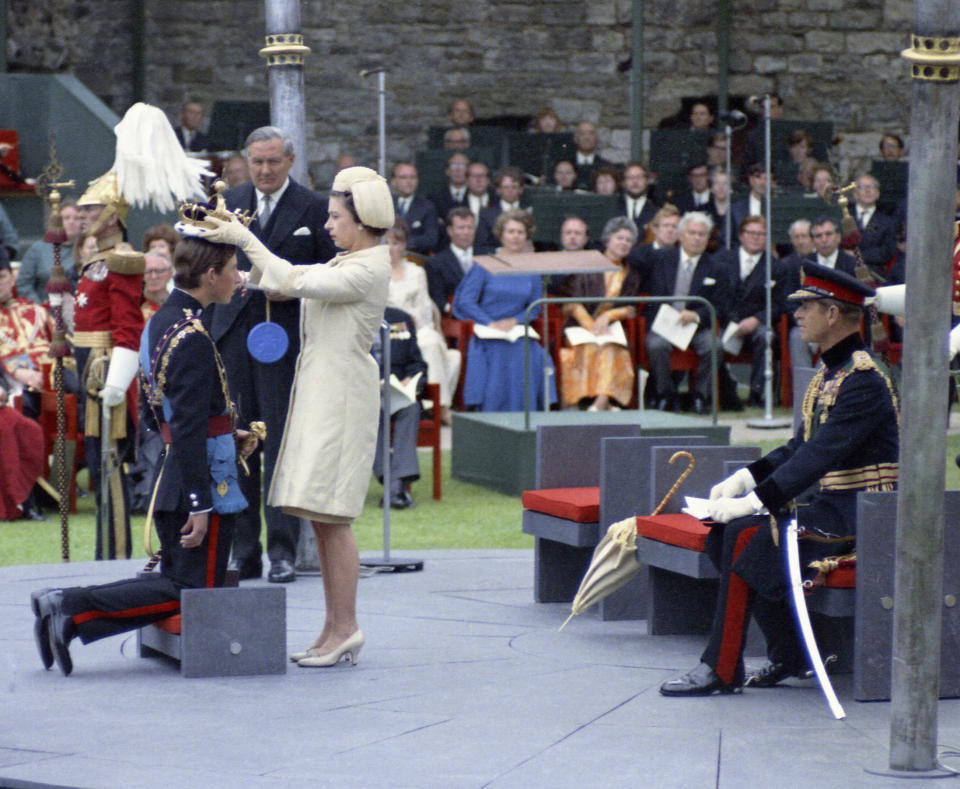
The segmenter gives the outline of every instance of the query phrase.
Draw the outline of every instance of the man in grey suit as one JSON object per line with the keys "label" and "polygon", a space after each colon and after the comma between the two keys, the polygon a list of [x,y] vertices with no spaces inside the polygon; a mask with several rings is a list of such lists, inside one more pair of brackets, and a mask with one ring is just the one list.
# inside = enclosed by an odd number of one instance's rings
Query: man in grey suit
{"label": "man in grey suit", "polygon": [[[266,424],[267,434],[263,449],[263,490],[269,491],[285,423],[299,345],[299,301],[254,290],[238,291],[228,305],[217,305],[212,315],[210,331],[224,359],[229,385],[244,424],[258,419]],[[252,180],[224,192],[227,207],[251,212],[256,217],[250,228],[272,252],[294,263],[304,264],[329,261],[337,251],[324,227],[327,219],[327,200],[288,177],[295,158],[292,139],[278,127],[259,127],[248,136],[245,153]],[[251,506],[237,519],[232,562],[242,578],[260,577],[262,572],[260,536],[260,458],[258,453],[249,460],[250,476],[241,476],[241,487]],[[295,580],[294,566],[299,529],[299,520],[267,505],[264,510],[267,526],[267,550],[270,561],[269,582],[287,582]],[[290,343],[280,359],[270,363],[258,362],[247,350],[247,336],[256,325],[267,320],[283,328]],[[238,252],[239,269],[250,270],[250,262],[242,252]]]}

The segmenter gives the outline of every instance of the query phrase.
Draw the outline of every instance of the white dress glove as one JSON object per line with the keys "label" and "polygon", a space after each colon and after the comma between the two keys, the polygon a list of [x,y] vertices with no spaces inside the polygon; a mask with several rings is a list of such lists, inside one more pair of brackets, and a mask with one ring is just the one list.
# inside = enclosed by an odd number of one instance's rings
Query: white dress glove
{"label": "white dress glove", "polygon": [[758,514],[764,510],[764,506],[755,493],[751,492],[745,496],[739,497],[722,497],[711,501],[708,506],[708,511],[711,519],[720,523],[727,523],[737,518]]}
{"label": "white dress glove", "polygon": [[949,358],[952,360],[960,351],[960,324],[959,324],[949,332]]}
{"label": "white dress glove", "polygon": [[139,365],[138,353],[128,348],[114,347],[111,353],[109,368],[104,388],[100,391],[100,398],[104,407],[113,407],[123,402],[127,391],[137,372]]}
{"label": "white dress glove", "polygon": [[714,500],[723,497],[737,497],[753,491],[756,486],[756,482],[748,469],[744,467],[738,470],[729,477],[711,488],[709,499]]}
{"label": "white dress glove", "polygon": [[207,213],[206,220],[216,225],[215,229],[205,228],[198,228],[195,232],[202,238],[210,242],[234,245],[245,251],[250,239],[256,239],[253,234],[237,217],[226,220]]}
{"label": "white dress glove", "polygon": [[[262,241],[238,220],[234,219],[227,221],[208,214],[207,219],[218,226],[216,230],[204,229],[201,237],[212,242],[236,245],[239,249],[243,250],[253,265],[262,272],[268,268],[272,261],[282,261],[283,259],[275,255],[264,245]],[[251,283],[255,284],[259,282],[259,275],[252,273],[249,279]]]}

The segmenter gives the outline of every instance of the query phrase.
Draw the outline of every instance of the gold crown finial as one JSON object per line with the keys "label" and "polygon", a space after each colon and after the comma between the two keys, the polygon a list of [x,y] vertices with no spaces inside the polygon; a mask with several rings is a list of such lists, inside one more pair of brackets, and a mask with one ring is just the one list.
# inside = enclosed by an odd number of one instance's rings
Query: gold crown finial
{"label": "gold crown finial", "polygon": [[215,193],[209,202],[203,203],[195,201],[184,202],[179,209],[179,218],[181,223],[208,229],[216,229],[216,225],[207,220],[208,215],[228,222],[234,217],[245,226],[249,226],[253,220],[253,216],[250,212],[237,209],[230,211],[226,206],[223,193],[228,187],[224,181],[218,179],[214,184]]}

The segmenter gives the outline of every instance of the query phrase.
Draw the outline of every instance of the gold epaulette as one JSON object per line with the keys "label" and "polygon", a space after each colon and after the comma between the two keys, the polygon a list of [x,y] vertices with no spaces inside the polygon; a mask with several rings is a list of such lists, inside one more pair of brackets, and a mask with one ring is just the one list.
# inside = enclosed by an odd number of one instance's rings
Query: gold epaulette
{"label": "gold epaulette", "polygon": [[138,252],[125,243],[103,253],[103,260],[109,270],[122,275],[143,275],[145,270],[145,259],[143,253]]}
{"label": "gold epaulette", "polygon": [[874,359],[867,351],[861,350],[853,352],[852,356],[853,366],[853,370],[880,370]]}

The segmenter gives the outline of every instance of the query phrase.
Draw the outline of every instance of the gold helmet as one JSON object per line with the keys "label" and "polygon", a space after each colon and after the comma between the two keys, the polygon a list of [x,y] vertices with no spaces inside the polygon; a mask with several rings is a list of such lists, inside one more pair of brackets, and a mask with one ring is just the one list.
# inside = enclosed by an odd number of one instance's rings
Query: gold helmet
{"label": "gold helmet", "polygon": [[76,203],[78,207],[95,206],[103,206],[103,210],[89,232],[96,233],[112,216],[116,215],[120,223],[125,226],[127,214],[130,206],[119,193],[117,174],[112,170],[90,182],[88,188]]}

